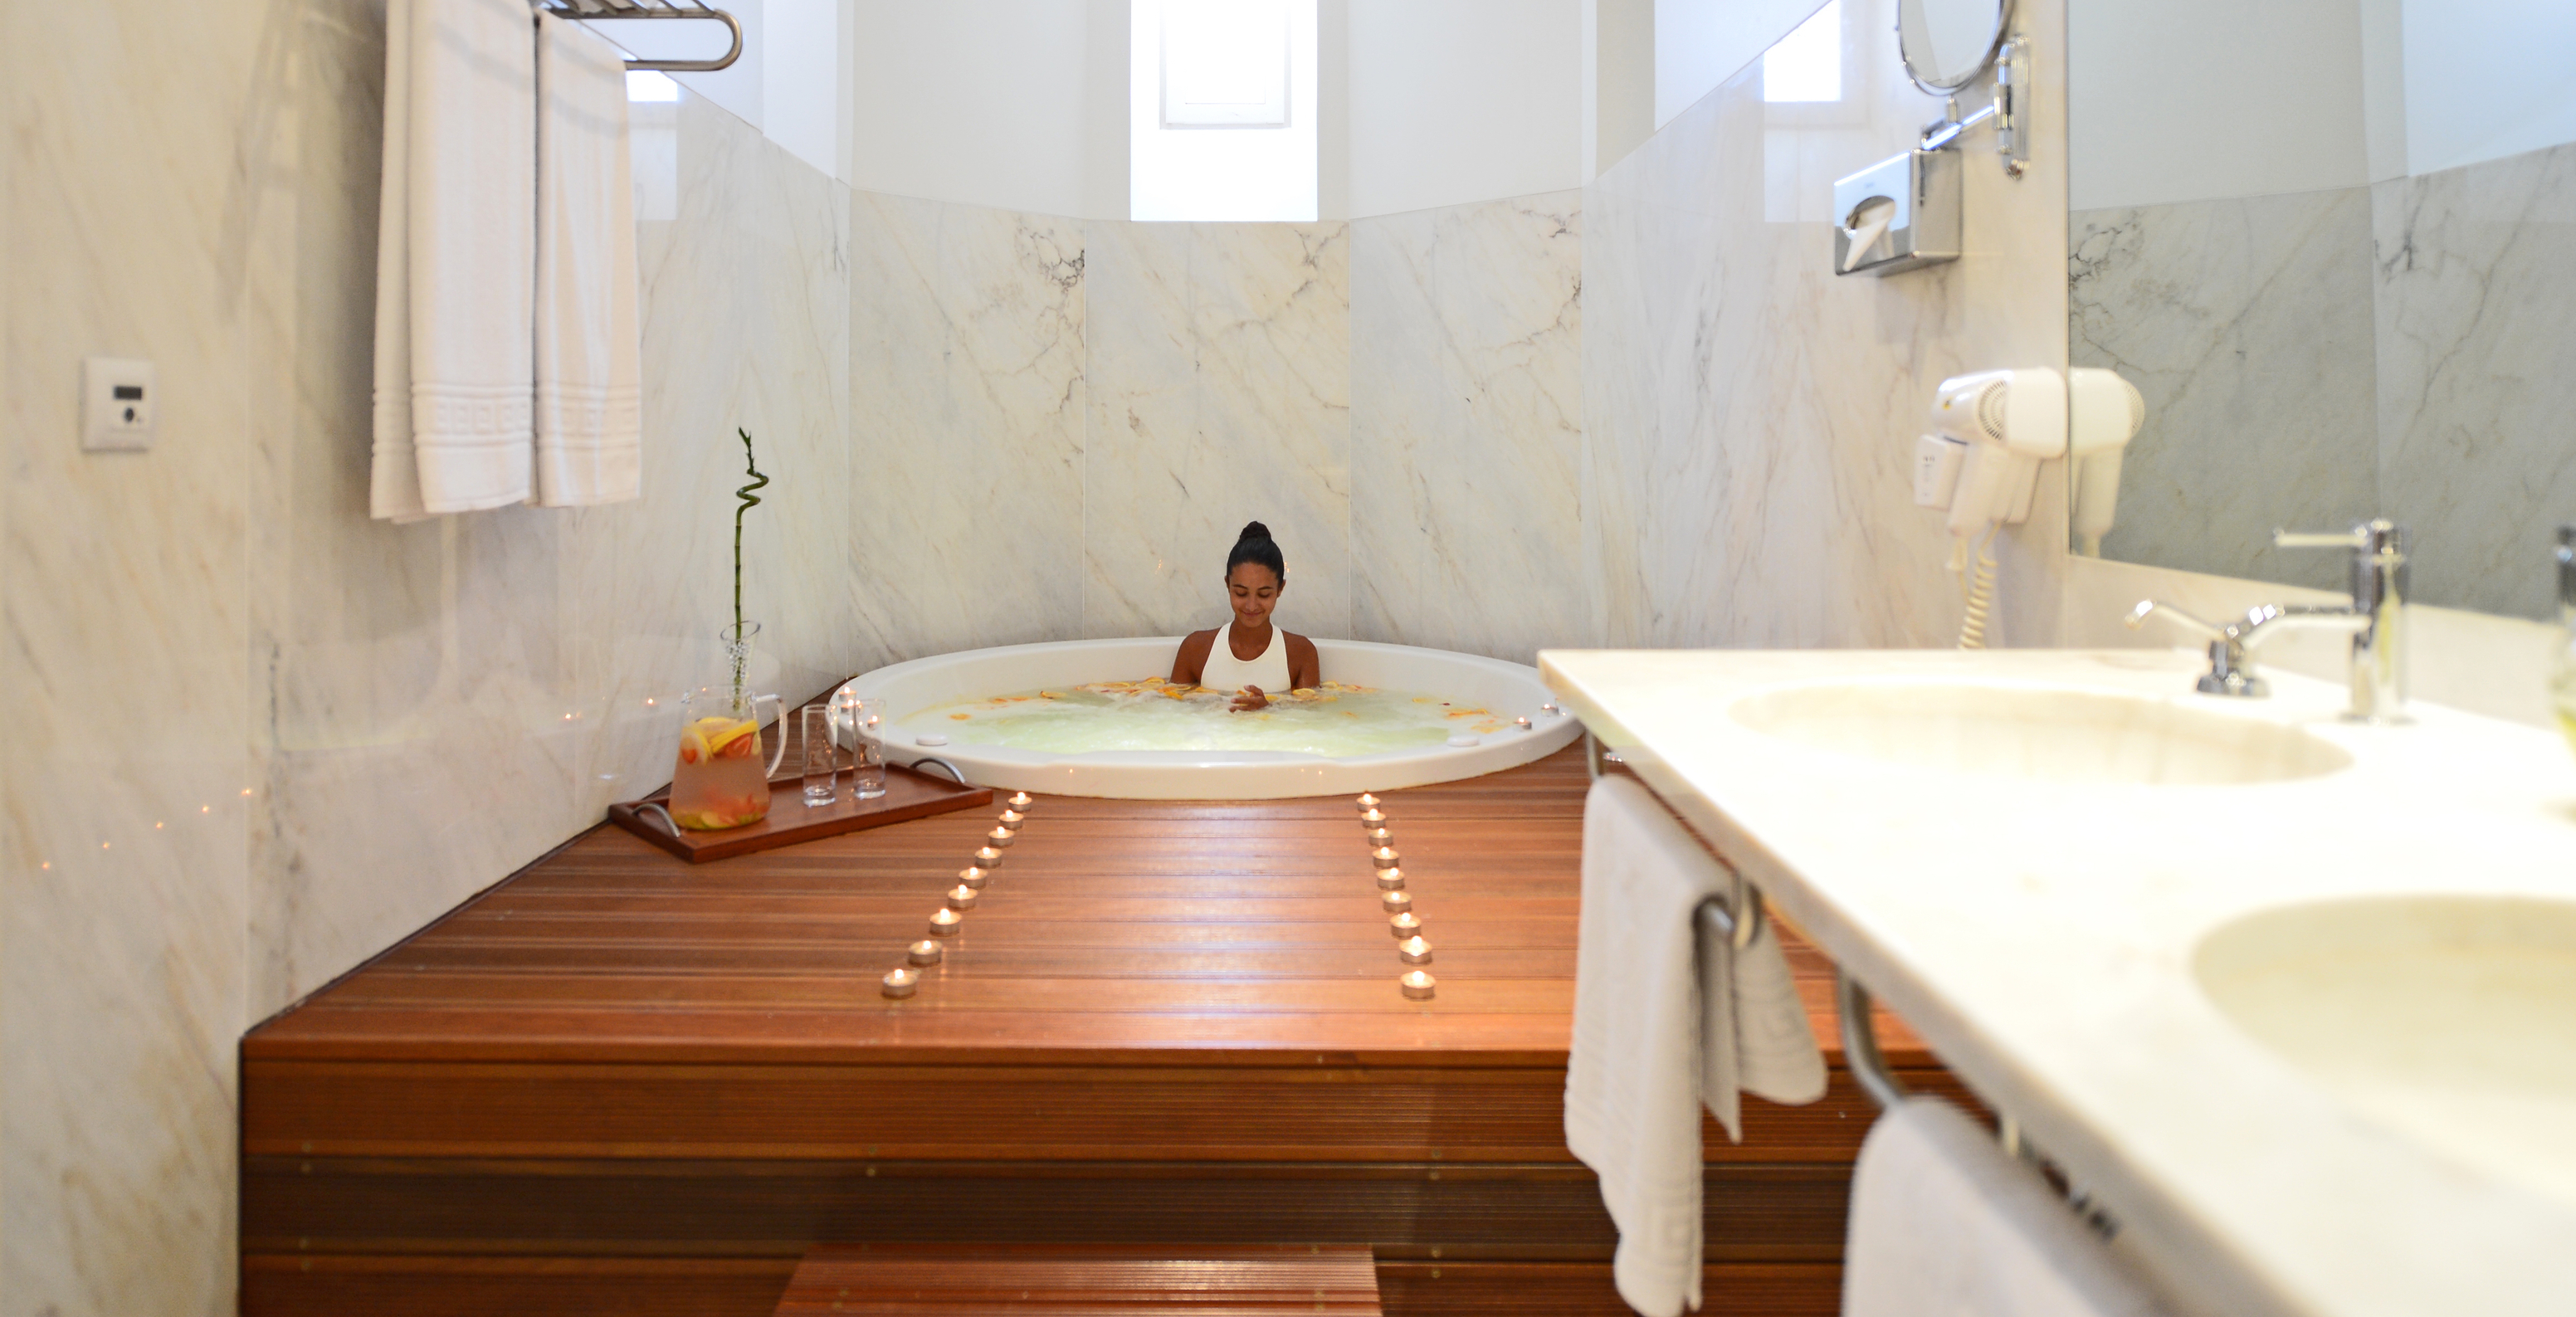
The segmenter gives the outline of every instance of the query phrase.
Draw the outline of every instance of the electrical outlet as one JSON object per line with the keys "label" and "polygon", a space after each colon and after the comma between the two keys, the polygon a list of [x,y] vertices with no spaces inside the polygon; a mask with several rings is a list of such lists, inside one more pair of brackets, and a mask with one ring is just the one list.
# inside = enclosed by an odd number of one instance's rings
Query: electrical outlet
{"label": "electrical outlet", "polygon": [[141,451],[150,449],[154,438],[158,390],[154,364],[143,360],[91,357],[83,361],[82,448],[86,451]]}

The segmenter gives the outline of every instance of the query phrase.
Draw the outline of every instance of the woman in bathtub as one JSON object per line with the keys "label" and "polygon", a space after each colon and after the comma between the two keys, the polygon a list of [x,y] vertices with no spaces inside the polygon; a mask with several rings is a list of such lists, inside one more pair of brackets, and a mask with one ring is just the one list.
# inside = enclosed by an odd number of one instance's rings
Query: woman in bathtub
{"label": "woman in bathtub", "polygon": [[1169,681],[1174,685],[1236,692],[1230,708],[1240,713],[1267,707],[1273,694],[1312,689],[1320,683],[1318,651],[1310,639],[1273,627],[1270,617],[1285,586],[1284,558],[1263,522],[1248,522],[1227,558],[1225,582],[1234,616],[1230,626],[1191,633],[1181,643]]}

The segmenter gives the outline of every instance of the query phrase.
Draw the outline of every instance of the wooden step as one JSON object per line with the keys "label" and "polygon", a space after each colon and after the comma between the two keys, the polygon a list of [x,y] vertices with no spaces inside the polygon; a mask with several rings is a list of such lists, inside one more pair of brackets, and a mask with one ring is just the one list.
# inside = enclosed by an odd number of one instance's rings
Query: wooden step
{"label": "wooden step", "polygon": [[1381,1313],[1374,1257],[1366,1247],[1312,1245],[1222,1249],[1108,1245],[878,1245],[824,1245],[807,1253],[775,1310],[779,1317],[918,1314],[952,1317],[1010,1314],[1080,1313],[1087,1317],[1252,1317],[1256,1314],[1321,1313],[1374,1317]]}

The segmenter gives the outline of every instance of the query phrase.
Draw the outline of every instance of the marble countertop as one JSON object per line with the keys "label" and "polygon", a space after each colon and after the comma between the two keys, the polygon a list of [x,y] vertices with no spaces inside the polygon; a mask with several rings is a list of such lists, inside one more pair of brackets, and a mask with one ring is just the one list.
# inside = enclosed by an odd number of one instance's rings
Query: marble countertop
{"label": "marble countertop", "polygon": [[[2576,759],[2553,733],[2418,704],[2416,725],[2383,729],[2342,723],[2343,688],[2278,672],[2269,701],[2218,701],[2192,692],[2201,657],[2180,651],[2026,651],[1544,651],[1540,667],[1569,709],[1841,963],[1923,1035],[1948,1064],[2106,1206],[2121,1226],[2115,1244],[2190,1312],[2212,1314],[2569,1314],[2576,1302],[2576,1198],[2484,1174],[2372,1123],[2228,1022],[2191,979],[2190,954],[2204,933],[2253,911],[2342,895],[2508,893],[2576,900]],[[1779,687],[1891,678],[2014,680],[2128,693],[2296,725],[2354,755],[2352,767],[2304,780],[2233,786],[2073,784],[1944,773],[1838,754],[1750,731],[1727,713],[1740,698]]]}

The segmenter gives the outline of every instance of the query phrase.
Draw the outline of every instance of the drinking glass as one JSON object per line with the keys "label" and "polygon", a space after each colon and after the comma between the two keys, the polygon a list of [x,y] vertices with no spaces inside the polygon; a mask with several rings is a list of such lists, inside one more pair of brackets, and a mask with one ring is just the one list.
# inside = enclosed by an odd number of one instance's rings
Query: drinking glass
{"label": "drinking glass", "polygon": [[800,740],[803,775],[803,801],[809,808],[832,805],[838,797],[838,752],[832,737],[834,714],[829,704],[815,703],[800,709]]}
{"label": "drinking glass", "polygon": [[841,693],[835,700],[836,721],[844,728],[853,759],[853,792],[856,799],[875,799],[886,795],[884,743],[884,700]]}

